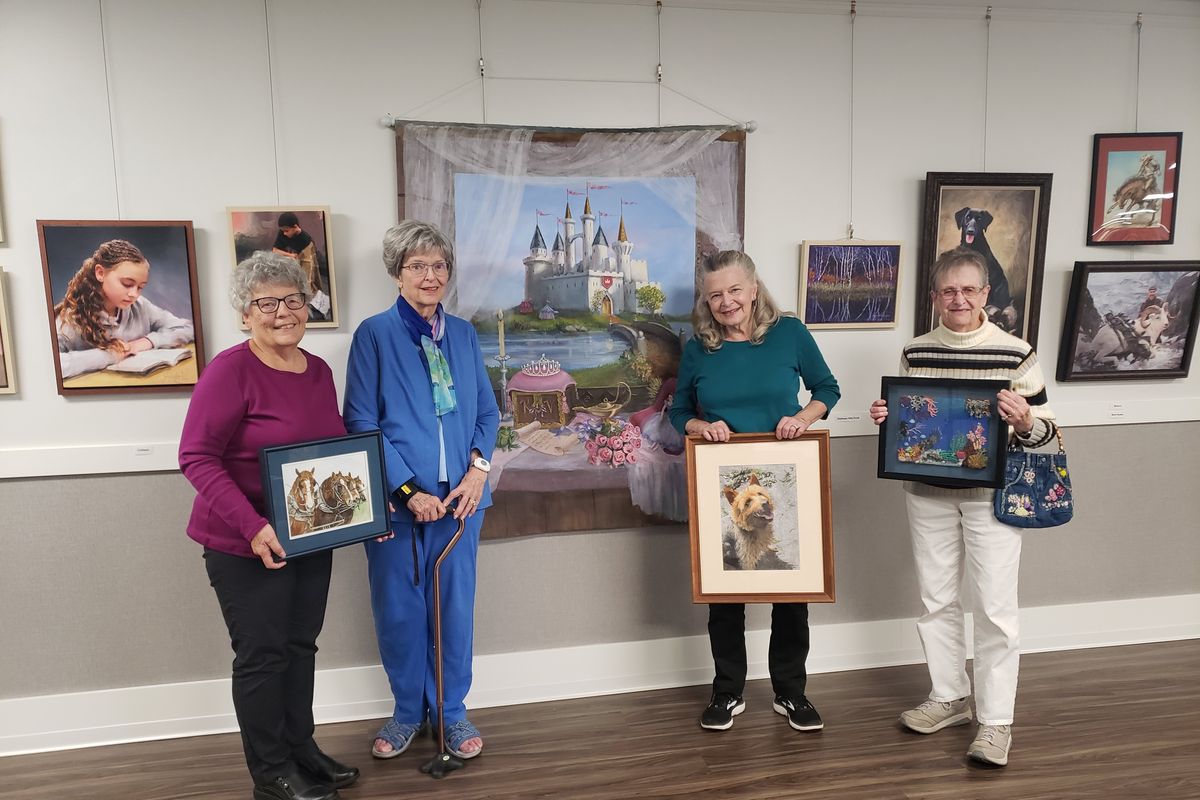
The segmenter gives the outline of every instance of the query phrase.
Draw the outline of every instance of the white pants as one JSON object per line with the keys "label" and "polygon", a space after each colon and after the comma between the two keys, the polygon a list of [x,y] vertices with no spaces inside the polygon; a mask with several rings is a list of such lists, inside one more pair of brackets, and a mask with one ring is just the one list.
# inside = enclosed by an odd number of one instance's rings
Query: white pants
{"label": "white pants", "polygon": [[976,713],[980,724],[1003,725],[1012,724],[1019,667],[1018,606],[1018,579],[1021,544],[1021,531],[995,520],[991,501],[961,501],[951,497],[928,497],[905,492],[919,586],[925,611],[917,623],[932,683],[930,699],[944,703],[971,694],[966,668],[963,588],[974,594],[974,666]]}

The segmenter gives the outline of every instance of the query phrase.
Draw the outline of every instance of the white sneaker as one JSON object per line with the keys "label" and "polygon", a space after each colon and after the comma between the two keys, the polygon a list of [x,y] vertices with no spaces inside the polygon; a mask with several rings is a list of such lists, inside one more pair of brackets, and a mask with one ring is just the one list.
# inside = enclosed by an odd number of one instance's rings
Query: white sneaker
{"label": "white sneaker", "polygon": [[912,730],[924,734],[931,734],[946,727],[965,724],[971,721],[973,716],[968,698],[963,697],[953,701],[943,702],[928,700],[917,707],[901,714],[899,719],[902,724]]}
{"label": "white sneaker", "polygon": [[1005,766],[1008,762],[1008,756],[1011,746],[1011,725],[993,725],[981,724],[975,738],[967,752],[969,758],[985,763],[1001,766]]}

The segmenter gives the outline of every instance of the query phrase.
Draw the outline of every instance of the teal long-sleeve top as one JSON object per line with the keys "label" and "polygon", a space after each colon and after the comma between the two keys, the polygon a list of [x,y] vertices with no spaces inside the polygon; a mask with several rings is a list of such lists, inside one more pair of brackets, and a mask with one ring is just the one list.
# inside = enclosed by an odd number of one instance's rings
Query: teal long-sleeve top
{"label": "teal long-sleeve top", "polygon": [[800,382],[811,394],[811,401],[820,400],[831,410],[840,398],[840,388],[810,332],[798,318],[781,316],[760,344],[724,341],[719,349],[708,352],[695,337],[687,342],[681,360],[676,391],[670,412],[671,422],[682,434],[689,419],[700,418],[707,422],[724,420],[731,430],[738,433],[773,432],[782,416],[798,414],[802,407],[799,398]]}

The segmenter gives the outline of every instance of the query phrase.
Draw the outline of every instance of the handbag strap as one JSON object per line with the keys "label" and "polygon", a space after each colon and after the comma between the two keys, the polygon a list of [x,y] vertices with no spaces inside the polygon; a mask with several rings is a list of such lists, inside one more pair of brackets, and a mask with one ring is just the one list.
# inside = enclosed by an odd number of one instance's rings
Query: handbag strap
{"label": "handbag strap", "polygon": [[[1015,452],[1022,452],[1026,449],[1017,436],[1015,432],[1010,429],[1009,435],[1008,450]],[[1058,455],[1066,456],[1065,449],[1064,440],[1061,427],[1056,425],[1055,430],[1058,447]]]}

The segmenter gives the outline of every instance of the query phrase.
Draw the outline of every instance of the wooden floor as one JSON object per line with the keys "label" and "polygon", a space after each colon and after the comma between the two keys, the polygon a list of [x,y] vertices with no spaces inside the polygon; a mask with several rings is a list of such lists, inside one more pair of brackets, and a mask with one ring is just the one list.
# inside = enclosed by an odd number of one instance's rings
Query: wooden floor
{"label": "wooden floor", "polygon": [[[706,686],[476,711],[471,717],[485,733],[486,753],[439,782],[417,772],[435,749],[425,738],[395,760],[375,761],[366,752],[377,721],[321,726],[317,738],[328,752],[364,770],[358,784],[340,793],[348,800],[378,800],[415,797],[590,800],[604,798],[816,798],[829,799],[1066,800],[1077,798],[1184,800],[1200,798],[1200,640],[1024,656],[1011,763],[1004,769],[973,766],[963,758],[975,726],[951,728],[927,737],[898,728],[895,715],[924,698],[928,685],[923,665],[812,676],[809,695],[827,722],[823,733],[797,733],[772,711],[769,684],[759,680],[747,688],[747,709],[729,732],[701,731],[696,719],[707,698]],[[165,800],[169,798],[250,798],[251,790],[236,734],[0,758],[0,796],[8,800]]]}

